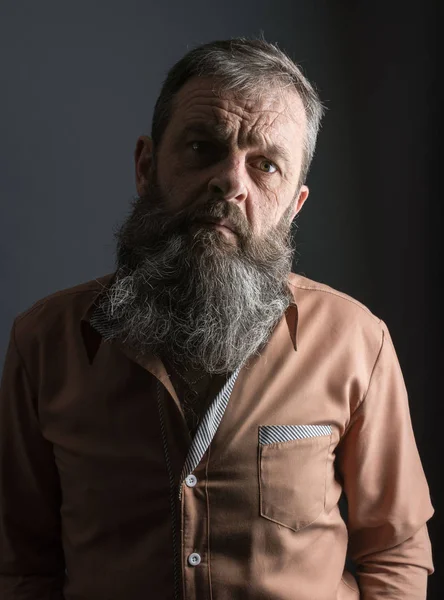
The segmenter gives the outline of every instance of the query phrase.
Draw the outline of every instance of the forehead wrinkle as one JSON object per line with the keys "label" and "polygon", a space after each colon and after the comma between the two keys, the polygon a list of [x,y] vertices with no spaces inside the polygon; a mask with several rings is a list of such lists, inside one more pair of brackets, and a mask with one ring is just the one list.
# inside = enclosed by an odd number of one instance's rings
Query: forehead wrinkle
{"label": "forehead wrinkle", "polygon": [[[268,110],[266,111],[256,111],[257,117],[255,122],[250,129],[243,141],[246,145],[251,144],[249,145],[264,147],[269,151],[279,155],[287,162],[291,162],[291,154],[285,143],[281,143],[278,139],[273,140],[272,136],[274,132],[276,138],[281,137],[279,130],[273,131],[273,127],[279,117],[284,111],[278,111]],[[268,139],[267,141],[267,133],[269,134]]]}
{"label": "forehead wrinkle", "polygon": [[[235,110],[226,111],[227,113],[231,112],[241,117],[240,125],[238,135],[238,147],[242,149],[250,147],[258,147],[271,154],[279,156],[289,165],[293,163],[293,158],[290,150],[284,142],[281,142],[277,139],[273,140],[269,134],[269,140],[267,140],[267,133],[275,134],[275,137],[282,137],[277,127],[273,133],[273,127],[276,123],[279,117],[286,114],[286,106],[278,110],[270,108],[255,110],[250,106],[241,108],[240,106],[236,106],[240,114]],[[229,129],[225,126],[226,121],[219,122],[217,126],[228,138],[230,134]],[[217,119],[216,111],[213,111],[216,119]]]}
{"label": "forehead wrinkle", "polygon": [[[261,132],[257,130],[257,126],[260,126],[261,116],[265,121],[265,116],[258,111],[256,122],[251,125],[247,132],[240,121],[238,128],[229,124],[229,120],[220,116],[213,110],[214,119],[210,121],[206,119],[200,114],[197,119],[195,114],[185,118],[184,134],[190,131],[211,135],[220,142],[228,144],[231,138],[236,137],[237,145],[240,149],[247,149],[250,147],[259,147],[265,151],[281,157],[286,162],[290,164],[292,160],[291,154],[285,144],[273,140],[267,141],[265,132]],[[276,116],[271,123],[266,124],[267,130],[271,127],[275,120],[280,115],[276,111]],[[225,111],[226,115],[232,111]]]}
{"label": "forehead wrinkle", "polygon": [[[235,98],[231,95],[221,97],[215,94],[212,88],[197,87],[185,90],[185,95],[179,94],[176,98],[176,104],[175,109],[183,114],[183,134],[187,128],[186,124],[192,125],[197,124],[207,127],[208,133],[212,135],[222,143],[229,144],[231,140],[235,139],[238,148],[258,147],[264,151],[280,157],[288,166],[294,162],[290,148],[279,131],[271,132],[279,117],[289,113],[288,105],[282,98],[278,99],[272,96],[265,100],[264,108],[258,108],[251,99]],[[275,140],[271,139],[267,140],[267,134],[276,133]],[[295,115],[290,115],[295,121]]]}
{"label": "forehead wrinkle", "polygon": [[[237,140],[237,144],[238,148],[243,149],[253,148],[257,147],[270,154],[279,156],[289,165],[292,161],[291,154],[285,145],[277,141],[273,142],[266,142],[265,136],[261,136],[257,131],[253,130],[244,134],[240,133]],[[229,141],[232,136],[232,131],[223,124],[219,123],[214,125],[204,121],[191,123],[185,127],[184,134],[192,132],[210,135],[215,138],[218,142],[229,144]]]}

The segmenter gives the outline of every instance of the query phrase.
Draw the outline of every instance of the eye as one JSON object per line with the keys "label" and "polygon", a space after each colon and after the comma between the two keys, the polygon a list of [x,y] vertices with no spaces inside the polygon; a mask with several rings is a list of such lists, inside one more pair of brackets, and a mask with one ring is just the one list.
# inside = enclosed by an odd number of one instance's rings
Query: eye
{"label": "eye", "polygon": [[187,155],[192,164],[197,164],[200,166],[206,166],[220,159],[221,153],[221,148],[213,142],[209,140],[192,140],[187,145]]}
{"label": "eye", "polygon": [[265,159],[264,159],[260,161],[260,169],[263,170],[262,167],[266,168],[265,169],[264,172],[272,174],[273,173],[277,171],[277,167],[276,166],[272,161]]}
{"label": "eye", "polygon": [[189,143],[189,145],[192,150],[197,153],[203,153],[207,152],[212,149],[213,145],[211,142],[203,140],[195,140]]}

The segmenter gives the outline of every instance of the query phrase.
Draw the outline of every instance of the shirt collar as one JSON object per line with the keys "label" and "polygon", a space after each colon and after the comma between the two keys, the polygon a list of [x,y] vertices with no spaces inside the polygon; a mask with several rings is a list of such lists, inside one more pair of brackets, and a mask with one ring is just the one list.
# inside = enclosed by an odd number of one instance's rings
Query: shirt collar
{"label": "shirt collar", "polygon": [[297,303],[292,299],[289,305],[285,312],[286,320],[293,346],[295,351],[297,351],[297,337],[298,319],[299,315]]}
{"label": "shirt collar", "polygon": [[100,285],[100,289],[95,293],[91,302],[87,305],[86,309],[82,315],[80,322],[80,326],[83,343],[90,363],[91,365],[102,342],[102,337],[98,331],[89,323],[92,315],[99,304],[101,298],[105,291],[111,285],[115,278],[117,272],[115,272],[104,275],[96,280]]}
{"label": "shirt collar", "polygon": [[[105,291],[113,282],[117,273],[115,272],[104,275],[96,280],[101,284],[101,289],[96,293],[83,314],[80,321],[81,334],[90,365],[93,361],[102,341],[102,337],[98,331],[90,324],[90,319],[94,311],[100,303],[100,300]],[[286,310],[285,315],[290,337],[295,351],[297,351],[298,306],[293,298]]]}

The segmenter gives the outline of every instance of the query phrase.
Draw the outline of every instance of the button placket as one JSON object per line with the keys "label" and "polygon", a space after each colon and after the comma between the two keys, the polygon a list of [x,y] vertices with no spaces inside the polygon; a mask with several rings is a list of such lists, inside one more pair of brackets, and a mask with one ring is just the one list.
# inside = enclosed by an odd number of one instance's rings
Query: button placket
{"label": "button placket", "polygon": [[[178,498],[182,504],[181,525],[182,557],[184,585],[183,590],[184,600],[192,600],[207,597],[208,590],[211,586],[210,577],[210,566],[207,559],[209,550],[208,546],[209,534],[208,511],[208,500],[205,482],[208,473],[209,447],[218,428],[232,392],[235,381],[240,371],[240,367],[233,372],[220,392],[206,410],[193,437],[181,474]],[[198,467],[207,452],[206,467],[202,471],[202,481],[196,489],[186,493],[186,489],[195,487],[199,480],[192,472]],[[201,552],[196,552],[194,548],[198,548]]]}
{"label": "button placket", "polygon": [[[184,600],[194,600],[198,598],[206,598],[208,589],[211,585],[209,580],[210,570],[207,558],[208,554],[208,507],[205,487],[206,473],[208,469],[208,464],[203,464],[202,469],[197,471],[197,475],[192,472],[185,476],[182,485],[183,492],[181,497],[182,507],[181,521],[182,525],[181,535],[182,545],[182,558],[183,592]],[[209,458],[209,452],[206,458],[207,462]]]}

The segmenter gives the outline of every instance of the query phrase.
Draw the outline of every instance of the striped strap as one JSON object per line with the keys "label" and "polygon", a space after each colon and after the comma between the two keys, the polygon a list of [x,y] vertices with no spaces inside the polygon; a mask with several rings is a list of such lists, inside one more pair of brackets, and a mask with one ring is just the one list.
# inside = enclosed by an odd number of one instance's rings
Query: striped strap
{"label": "striped strap", "polygon": [[186,458],[184,466],[181,475],[181,484],[185,479],[196,468],[209,446],[217,430],[222,419],[229,401],[235,382],[242,367],[238,367],[232,374],[214,400],[208,408],[199,425]]}

